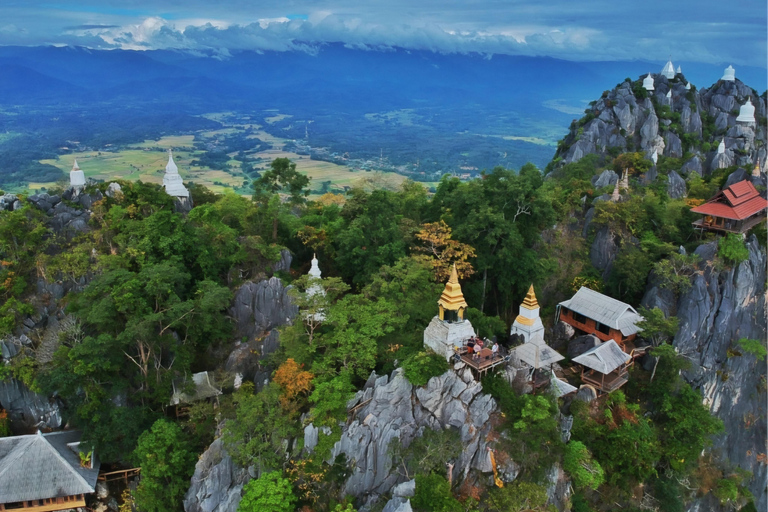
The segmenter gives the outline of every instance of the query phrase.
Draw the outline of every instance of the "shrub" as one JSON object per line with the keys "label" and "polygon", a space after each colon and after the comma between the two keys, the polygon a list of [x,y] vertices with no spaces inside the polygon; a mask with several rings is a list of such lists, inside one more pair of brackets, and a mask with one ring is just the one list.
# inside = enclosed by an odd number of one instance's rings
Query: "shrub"
{"label": "shrub", "polygon": [[289,480],[282,477],[279,472],[271,472],[262,475],[260,479],[252,480],[245,485],[243,489],[243,496],[237,508],[238,512],[292,512],[294,509],[294,505],[297,500],[294,494]]}
{"label": "shrub", "polygon": [[463,508],[459,502],[451,495],[450,485],[444,477],[434,473],[427,475],[416,475],[415,495],[411,501],[414,510],[425,512],[462,512]]}
{"label": "shrub", "polygon": [[426,352],[422,351],[414,354],[402,362],[405,375],[409,382],[415,386],[424,386],[433,377],[441,375],[448,370],[449,366],[445,358],[430,351]]}
{"label": "shrub", "polygon": [[744,243],[740,235],[729,233],[718,241],[718,255],[729,263],[737,264],[748,259],[749,257],[749,252]]}
{"label": "shrub", "polygon": [[585,445],[578,441],[573,441],[566,445],[563,461],[563,468],[571,475],[574,485],[577,489],[582,489],[586,488],[594,490],[598,488],[605,480],[604,471],[598,462],[593,460],[591,454]]}
{"label": "shrub", "polygon": [[737,342],[740,348],[745,352],[754,356],[760,361],[764,361],[768,355],[768,349],[766,349],[765,342],[759,340],[744,338],[740,338]]}

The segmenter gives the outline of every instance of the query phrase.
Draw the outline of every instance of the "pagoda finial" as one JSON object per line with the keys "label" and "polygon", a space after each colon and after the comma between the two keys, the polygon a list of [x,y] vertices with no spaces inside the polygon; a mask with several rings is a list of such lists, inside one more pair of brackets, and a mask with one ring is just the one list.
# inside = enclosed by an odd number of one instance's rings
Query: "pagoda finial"
{"label": "pagoda finial", "polygon": [[464,311],[468,306],[465,300],[459,282],[455,263],[452,268],[451,275],[438,301],[439,311],[439,316],[441,320],[446,320],[445,312],[448,311],[456,312],[458,321],[463,321],[464,317]]}
{"label": "pagoda finial", "polygon": [[80,169],[76,159],[74,159],[73,167],[72,170],[78,170]]}
{"label": "pagoda finial", "polygon": [[521,306],[522,307],[530,310],[537,309],[539,306],[536,298],[533,284],[531,284],[524,300]]}
{"label": "pagoda finial", "polygon": [[450,277],[448,283],[454,284],[458,284],[459,283],[458,279],[458,275],[457,270],[455,262],[452,267],[452,269]]}

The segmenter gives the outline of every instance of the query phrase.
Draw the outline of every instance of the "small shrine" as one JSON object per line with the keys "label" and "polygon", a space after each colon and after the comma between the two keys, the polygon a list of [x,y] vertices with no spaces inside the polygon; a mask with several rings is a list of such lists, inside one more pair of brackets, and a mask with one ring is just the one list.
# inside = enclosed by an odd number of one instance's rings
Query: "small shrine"
{"label": "small shrine", "polygon": [[687,82],[685,88],[687,90],[691,90],[691,86],[690,82]]}
{"label": "small shrine", "polygon": [[[321,283],[321,271],[319,268],[318,261],[315,254],[311,262],[311,267],[308,273],[309,279],[308,285],[306,291],[307,297],[313,297],[318,295],[324,297],[326,292]],[[313,313],[306,312],[307,317],[311,315],[312,319],[318,322],[321,322],[325,320],[325,314],[324,309],[320,308],[317,312]]]}
{"label": "small shrine", "polygon": [[667,78],[668,79],[673,79],[675,76],[675,69],[671,60],[669,60],[662,69],[661,74]]}
{"label": "small shrine", "polygon": [[676,74],[682,74],[681,66],[679,64],[676,69]]}
{"label": "small shrine", "polygon": [[522,336],[525,344],[535,340],[544,340],[544,327],[540,317],[540,309],[535,294],[533,285],[531,285],[524,300],[519,309],[519,314],[516,318],[511,328],[510,335],[516,334]]}
{"label": "small shrine", "polygon": [[748,98],[746,103],[740,107],[739,115],[736,119],[737,122],[750,123],[755,123],[755,107],[751,102],[751,98]]}
{"label": "small shrine", "polygon": [[651,154],[651,159],[655,167],[658,161],[658,156],[657,151],[655,148],[654,151],[652,155]]}
{"label": "small shrine", "polygon": [[173,156],[171,150],[168,151],[169,157],[165,170],[165,174],[163,178],[163,185],[166,191],[170,196],[188,198],[189,196],[189,192],[183,183],[183,181],[178,171],[178,168],[173,159]]}
{"label": "small shrine", "polygon": [[646,78],[643,79],[643,83],[642,86],[648,91],[653,91],[654,89],[654,80],[650,73],[649,73]]}
{"label": "small shrine", "polygon": [[609,393],[619,388],[628,382],[628,368],[633,364],[633,358],[621,349],[617,343],[612,339],[593,348],[574,358],[573,362],[582,366],[581,378],[584,383],[593,386],[601,393]]}
{"label": "small shrine", "polygon": [[671,101],[672,95],[672,93],[671,88],[666,94],[666,96],[665,96],[667,100]]}
{"label": "small shrine", "polygon": [[735,81],[735,70],[730,64],[724,71],[724,73],[722,77],[721,76],[721,80],[726,81]]}
{"label": "small shrine", "polygon": [[425,330],[423,341],[425,346],[431,349],[436,353],[444,356],[448,360],[453,357],[457,349],[463,345],[467,339],[474,337],[475,333],[470,321],[464,318],[464,314],[468,306],[465,300],[459,283],[457,270],[454,264],[449,280],[437,303],[438,307],[438,314],[432,320]]}
{"label": "small shrine", "polygon": [[745,233],[761,222],[765,222],[765,212],[768,207],[768,200],[762,197],[750,181],[745,180],[733,184],[720,192],[707,202],[692,209],[692,212],[703,215],[703,218],[697,220],[692,223],[694,229],[724,233]]}
{"label": "small shrine", "polygon": [[82,189],[86,184],[84,173],[79,167],[75,158],[72,169],[70,172],[70,186],[78,189]]}
{"label": "small shrine", "polygon": [[725,146],[724,139],[722,139],[718,146],[717,150],[717,154],[724,154],[725,152],[726,147]]}

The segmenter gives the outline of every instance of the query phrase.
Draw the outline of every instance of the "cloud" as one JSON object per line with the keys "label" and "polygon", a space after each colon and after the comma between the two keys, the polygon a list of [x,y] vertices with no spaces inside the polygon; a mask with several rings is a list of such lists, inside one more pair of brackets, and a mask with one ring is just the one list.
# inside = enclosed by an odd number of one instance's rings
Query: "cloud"
{"label": "cloud", "polygon": [[170,48],[209,52],[224,55],[235,50],[316,52],[328,43],[341,43],[351,48],[379,50],[397,47],[438,52],[550,56],[573,60],[664,60],[671,55],[677,60],[766,66],[766,14],[763,0],[742,0],[730,9],[710,2],[647,0],[641,4],[611,0],[547,0],[485,0],[481,2],[461,0],[295,0],[259,0],[257,8],[251,0],[184,0],[155,0],[150,8],[145,0],[103,0],[73,6],[71,0],[29,0],[0,5],[0,18],[19,31],[0,31],[0,44],[56,43],[137,49]]}

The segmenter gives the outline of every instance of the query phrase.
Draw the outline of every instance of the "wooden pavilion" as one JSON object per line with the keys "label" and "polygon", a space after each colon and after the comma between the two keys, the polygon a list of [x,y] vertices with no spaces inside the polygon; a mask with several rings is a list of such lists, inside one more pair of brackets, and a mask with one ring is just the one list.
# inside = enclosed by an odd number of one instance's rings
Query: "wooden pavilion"
{"label": "wooden pavilion", "polygon": [[100,465],[96,455],[92,453],[87,463],[81,462],[80,451],[81,432],[67,431],[42,434],[38,430],[37,434],[0,438],[0,511],[11,510],[19,510],[35,512],[47,512],[85,507],[85,496],[94,492]]}
{"label": "wooden pavilion", "polygon": [[691,209],[694,213],[702,214],[703,217],[693,222],[693,228],[702,231],[711,231],[723,233],[736,233],[741,234],[745,233],[766,219],[765,211],[768,206],[768,200],[762,197],[750,181],[745,180],[733,184],[718,193],[706,203]]}
{"label": "wooden pavilion", "polygon": [[573,362],[580,364],[582,368],[581,378],[584,383],[591,385],[602,393],[609,393],[619,388],[628,382],[628,369],[633,363],[633,358],[622,350],[614,340],[610,340],[593,348],[574,358]]}

